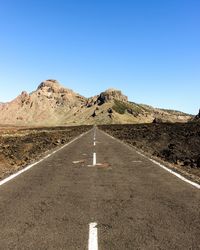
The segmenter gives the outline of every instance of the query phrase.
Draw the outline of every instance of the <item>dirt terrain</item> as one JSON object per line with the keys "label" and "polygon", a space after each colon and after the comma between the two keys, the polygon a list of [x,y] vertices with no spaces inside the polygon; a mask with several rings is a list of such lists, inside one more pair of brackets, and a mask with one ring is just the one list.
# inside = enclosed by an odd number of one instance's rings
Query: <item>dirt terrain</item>
{"label": "dirt terrain", "polygon": [[109,125],[99,126],[101,129],[115,137],[131,145],[136,147],[151,156],[159,160],[167,162],[169,167],[174,169],[178,172],[180,172],[184,175],[200,183],[200,123],[186,123],[182,124],[178,123],[174,124],[160,123],[162,124],[148,124],[126,125]]}
{"label": "dirt terrain", "polygon": [[89,130],[92,126],[76,126],[70,127],[38,128],[34,128],[4,127],[0,127],[0,179],[1,179],[9,175],[40,158],[52,150],[68,142],[80,134]]}

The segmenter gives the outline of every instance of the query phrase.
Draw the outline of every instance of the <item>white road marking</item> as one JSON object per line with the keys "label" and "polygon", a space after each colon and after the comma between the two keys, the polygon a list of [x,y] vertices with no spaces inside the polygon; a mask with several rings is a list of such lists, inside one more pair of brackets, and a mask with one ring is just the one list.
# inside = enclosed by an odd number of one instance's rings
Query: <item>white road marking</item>
{"label": "white road marking", "polygon": [[96,164],[96,153],[93,153],[93,166],[97,165]]}
{"label": "white road marking", "polygon": [[143,161],[138,160],[134,160],[131,162],[136,163],[141,163]]}
{"label": "white road marking", "polygon": [[142,152],[136,151],[136,153],[143,157],[148,158],[148,157],[141,153]]}
{"label": "white road marking", "polygon": [[174,171],[170,169],[158,162],[146,156],[140,152],[136,151],[137,153],[143,157],[148,159],[152,162],[165,170],[174,175],[180,179],[190,184],[199,189],[200,189],[200,185],[194,182],[187,179],[180,174],[175,172]]}
{"label": "white road marking", "polygon": [[96,142],[94,140],[94,146],[96,146]]}
{"label": "white road marking", "polygon": [[200,185],[187,179],[181,175],[168,168],[156,161],[152,159],[149,159],[150,161],[164,169],[177,177],[186,182],[194,186],[199,189],[200,189]]}
{"label": "white road marking", "polygon": [[91,223],[89,225],[89,235],[88,246],[88,250],[98,250],[98,240],[97,227],[97,223],[95,222]]}
{"label": "white road marking", "polygon": [[168,168],[156,161],[146,156],[138,151],[132,146],[131,146],[116,138],[101,130],[101,132],[108,136],[114,140],[119,142],[120,143],[121,143],[129,148],[133,150],[133,149],[140,155],[148,159],[155,164],[159,166],[165,170],[169,172],[177,177],[183,181],[190,184],[198,189],[200,189],[200,185],[199,184],[189,180],[181,175],[182,174],[179,174]]}
{"label": "white road marking", "polygon": [[83,163],[86,161],[84,160],[79,160],[71,162],[74,164]]}
{"label": "white road marking", "polygon": [[30,165],[29,165],[21,170],[0,181],[0,186],[4,184],[13,179],[19,175],[23,173],[31,168],[41,162],[49,157],[62,149],[75,141],[91,131],[92,130],[90,130],[86,132],[73,139],[73,140],[64,145],[58,149],[54,151],[50,154],[47,155],[38,161]]}

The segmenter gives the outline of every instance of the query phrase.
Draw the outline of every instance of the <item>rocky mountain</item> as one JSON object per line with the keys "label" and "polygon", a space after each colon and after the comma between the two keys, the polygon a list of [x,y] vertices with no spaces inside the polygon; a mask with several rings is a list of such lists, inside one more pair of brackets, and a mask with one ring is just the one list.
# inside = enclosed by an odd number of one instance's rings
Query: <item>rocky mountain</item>
{"label": "rocky mountain", "polygon": [[24,91],[16,98],[11,102],[0,105],[0,115],[1,119],[0,123],[7,124],[27,125],[29,124],[34,125],[47,124],[45,125],[63,124],[65,121],[66,114],[70,112],[76,111],[80,106],[85,104],[86,99],[78,94],[74,93],[72,90],[62,87],[57,81],[53,80],[48,80],[43,82],[38,86],[37,90],[29,94]]}
{"label": "rocky mountain", "polygon": [[11,102],[7,103],[0,103],[0,124],[5,125],[44,126],[90,124],[102,124],[125,123],[136,123],[167,122],[185,122],[192,118],[191,116],[177,111],[157,109],[147,105],[138,104],[128,101],[128,97],[122,94],[121,90],[109,89],[91,98],[86,98],[76,93],[69,89],[63,87],[58,81],[49,79],[43,82],[38,86],[37,90],[31,93],[23,92]]}
{"label": "rocky mountain", "polygon": [[194,116],[191,120],[191,122],[200,122],[200,108],[198,114]]}

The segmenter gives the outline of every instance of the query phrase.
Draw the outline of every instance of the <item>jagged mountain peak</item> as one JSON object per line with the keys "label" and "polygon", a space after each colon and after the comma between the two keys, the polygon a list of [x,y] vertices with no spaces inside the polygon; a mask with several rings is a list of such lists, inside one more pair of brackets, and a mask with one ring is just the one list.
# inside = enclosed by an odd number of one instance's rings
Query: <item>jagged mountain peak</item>
{"label": "jagged mountain peak", "polygon": [[52,93],[64,93],[72,95],[75,95],[75,93],[70,89],[63,87],[57,80],[49,79],[50,80],[46,80],[42,82],[41,82],[36,91],[36,92],[40,92],[47,93],[45,92]]}
{"label": "jagged mountain peak", "polygon": [[106,90],[95,96],[90,98],[86,98],[62,86],[57,80],[50,79],[42,82],[35,91],[31,92],[30,94],[24,91],[12,101],[8,103],[0,105],[0,110],[1,124],[24,125],[32,126],[33,125],[58,125],[91,124],[123,123],[139,123],[152,122],[156,118],[162,118],[162,120],[171,121],[186,121],[192,117],[186,115],[172,112],[155,109],[147,106],[129,102],[127,97],[121,92],[123,91],[112,88]]}
{"label": "jagged mountain peak", "polygon": [[45,88],[59,89],[64,87],[56,80],[50,79],[48,80],[46,80],[40,83],[37,89],[37,90],[41,90]]}
{"label": "jagged mountain peak", "polygon": [[103,92],[101,92],[97,99],[97,103],[99,103],[101,105],[106,102],[112,101],[113,100],[117,100],[121,101],[126,102],[128,101],[128,97],[123,94],[121,90],[119,90],[112,88],[110,88],[108,89]]}
{"label": "jagged mountain peak", "polygon": [[120,92],[122,91],[115,88],[109,88],[104,91],[104,92],[108,93],[115,92]]}

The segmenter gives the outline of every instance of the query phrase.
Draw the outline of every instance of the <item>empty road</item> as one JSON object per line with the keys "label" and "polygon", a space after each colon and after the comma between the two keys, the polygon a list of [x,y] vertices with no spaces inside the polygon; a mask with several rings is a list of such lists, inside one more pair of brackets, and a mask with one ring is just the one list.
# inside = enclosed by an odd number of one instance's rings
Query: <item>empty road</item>
{"label": "empty road", "polygon": [[200,249],[200,190],[174,176],[140,155],[133,149],[110,137],[95,127],[84,135],[67,146],[22,174],[0,186],[0,249],[4,250],[11,249],[32,249],[36,250],[43,249],[65,249],[69,250],[84,249],[94,250],[153,249]]}

